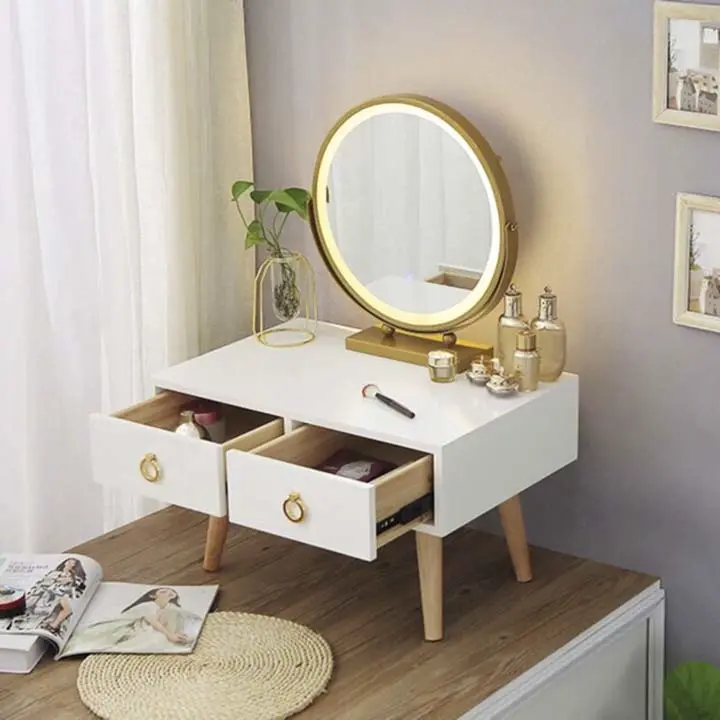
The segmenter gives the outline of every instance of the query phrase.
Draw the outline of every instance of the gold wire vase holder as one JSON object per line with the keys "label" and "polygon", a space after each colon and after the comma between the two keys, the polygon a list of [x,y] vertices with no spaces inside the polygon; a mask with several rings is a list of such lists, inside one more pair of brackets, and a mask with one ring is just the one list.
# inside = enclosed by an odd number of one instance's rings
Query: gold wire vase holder
{"label": "gold wire vase holder", "polygon": [[[253,293],[253,334],[257,340],[270,347],[294,347],[306,344],[315,338],[317,326],[317,298],[314,272],[307,258],[300,253],[293,252],[281,256],[270,256],[261,263],[255,278]],[[274,319],[281,324],[268,326],[265,312],[266,298],[268,299]]]}

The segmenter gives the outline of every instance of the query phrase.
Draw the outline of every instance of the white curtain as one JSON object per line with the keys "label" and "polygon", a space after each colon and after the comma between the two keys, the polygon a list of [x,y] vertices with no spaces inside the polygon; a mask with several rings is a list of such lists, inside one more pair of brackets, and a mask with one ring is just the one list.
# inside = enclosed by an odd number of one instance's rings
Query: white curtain
{"label": "white curtain", "polygon": [[238,218],[228,199],[232,180],[252,176],[249,113],[242,2],[226,0],[0,0],[0,407],[0,551],[59,551],[132,519],[154,507],[138,498],[103,490],[91,480],[87,414],[118,409],[153,394],[152,375],[160,369],[249,333],[254,256],[244,251]]}

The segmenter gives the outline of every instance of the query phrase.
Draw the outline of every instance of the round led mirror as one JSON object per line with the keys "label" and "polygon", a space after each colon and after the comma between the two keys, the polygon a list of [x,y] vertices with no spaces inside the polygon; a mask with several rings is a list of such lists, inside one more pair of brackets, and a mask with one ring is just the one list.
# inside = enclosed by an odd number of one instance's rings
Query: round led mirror
{"label": "round led mirror", "polygon": [[415,333],[450,333],[492,310],[507,287],[515,265],[517,234],[509,189],[498,159],[480,133],[462,115],[437,101],[415,96],[394,96],[374,99],[350,110],[331,130],[320,151],[314,171],[312,213],[315,236],[323,258],[334,277],[358,304],[390,328]]}

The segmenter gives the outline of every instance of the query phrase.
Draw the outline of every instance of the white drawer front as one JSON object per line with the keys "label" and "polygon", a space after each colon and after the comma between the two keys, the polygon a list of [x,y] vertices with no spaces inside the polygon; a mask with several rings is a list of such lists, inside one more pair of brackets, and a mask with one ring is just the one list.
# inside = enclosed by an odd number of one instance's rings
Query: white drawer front
{"label": "white drawer front", "polygon": [[[218,516],[226,515],[226,500],[223,449],[220,445],[175,434],[164,429],[135,423],[125,419],[93,414],[90,421],[93,475],[96,482],[157,500]],[[141,461],[149,453],[156,455],[161,477],[155,482],[150,482],[143,477],[140,468]]]}
{"label": "white drawer front", "polygon": [[[231,522],[364,560],[373,560],[376,556],[376,536],[375,487],[313,469],[250,453],[231,451],[227,455],[227,471],[229,518]],[[283,513],[283,503],[292,493],[298,493],[306,511],[304,521],[297,523],[291,522]]]}

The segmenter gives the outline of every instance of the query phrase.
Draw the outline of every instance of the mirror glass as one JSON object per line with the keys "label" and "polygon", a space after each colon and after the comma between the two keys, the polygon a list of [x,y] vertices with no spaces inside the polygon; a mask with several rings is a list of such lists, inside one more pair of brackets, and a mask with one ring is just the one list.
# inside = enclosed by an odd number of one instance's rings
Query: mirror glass
{"label": "mirror glass", "polygon": [[497,262],[499,242],[499,214],[493,189],[483,165],[461,134],[445,120],[416,107],[393,104],[377,107],[353,124],[338,143],[328,168],[325,200],[331,233],[344,262],[360,284],[379,301],[404,312],[422,315],[443,312],[463,302],[482,278],[490,261]]}

